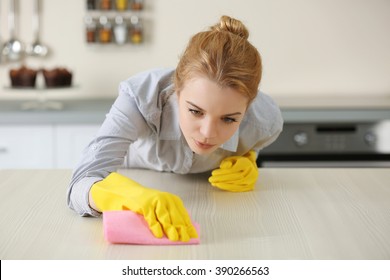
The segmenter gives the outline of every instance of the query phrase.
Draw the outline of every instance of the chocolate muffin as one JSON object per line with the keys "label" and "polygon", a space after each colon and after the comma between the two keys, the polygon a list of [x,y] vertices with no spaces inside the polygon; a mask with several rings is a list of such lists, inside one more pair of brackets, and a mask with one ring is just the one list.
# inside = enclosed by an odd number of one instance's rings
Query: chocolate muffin
{"label": "chocolate muffin", "polygon": [[72,73],[67,70],[68,69],[62,68],[55,68],[51,70],[44,69],[42,70],[46,86],[47,87],[51,88],[52,87],[67,87],[71,86],[72,78]]}
{"label": "chocolate muffin", "polygon": [[72,73],[70,72],[65,68],[61,68],[59,69],[60,73],[60,74],[62,78],[62,82],[63,86],[71,86],[72,78]]}
{"label": "chocolate muffin", "polygon": [[33,69],[28,68],[25,66],[20,67],[22,68],[16,69],[11,69],[9,73],[10,74],[11,84],[12,87],[35,87],[36,79],[38,71]]}

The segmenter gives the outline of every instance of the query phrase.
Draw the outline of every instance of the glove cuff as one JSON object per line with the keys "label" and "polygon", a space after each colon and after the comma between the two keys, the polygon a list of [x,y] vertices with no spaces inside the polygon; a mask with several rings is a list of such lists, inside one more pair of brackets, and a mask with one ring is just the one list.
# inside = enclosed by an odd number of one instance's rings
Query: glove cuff
{"label": "glove cuff", "polygon": [[123,210],[123,208],[126,203],[126,197],[139,196],[143,194],[147,189],[136,182],[127,177],[115,172],[109,174],[106,178],[96,183],[91,187],[90,191],[93,201],[97,207],[100,211],[115,210]]}
{"label": "glove cuff", "polygon": [[253,150],[252,150],[250,151],[243,156],[247,158],[257,167],[257,153]]}

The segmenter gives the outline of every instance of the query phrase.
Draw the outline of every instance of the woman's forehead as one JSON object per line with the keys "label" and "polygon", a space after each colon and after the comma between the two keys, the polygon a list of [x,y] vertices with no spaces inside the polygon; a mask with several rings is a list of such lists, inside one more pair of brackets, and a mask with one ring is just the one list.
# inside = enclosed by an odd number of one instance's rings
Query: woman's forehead
{"label": "woman's forehead", "polygon": [[197,106],[202,109],[206,111],[210,110],[223,112],[224,114],[228,114],[238,112],[245,111],[248,102],[248,98],[232,88],[226,87],[222,87],[213,81],[207,78],[203,77],[198,77],[187,81],[181,93],[180,98],[183,98],[186,102]]}

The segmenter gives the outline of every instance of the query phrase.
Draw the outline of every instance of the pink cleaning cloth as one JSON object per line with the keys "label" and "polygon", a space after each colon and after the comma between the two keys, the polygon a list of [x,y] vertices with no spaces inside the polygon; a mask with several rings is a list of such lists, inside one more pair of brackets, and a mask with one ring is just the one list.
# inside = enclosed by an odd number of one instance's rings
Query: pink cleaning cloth
{"label": "pink cleaning cloth", "polygon": [[[143,216],[131,211],[107,211],[103,213],[103,220],[104,234],[107,241],[111,243],[132,244],[157,245],[177,245],[200,244],[200,238],[191,238],[189,242],[171,241],[165,235],[161,238],[156,238],[149,229],[148,225]],[[199,237],[200,234],[200,228],[198,224],[194,223]]]}

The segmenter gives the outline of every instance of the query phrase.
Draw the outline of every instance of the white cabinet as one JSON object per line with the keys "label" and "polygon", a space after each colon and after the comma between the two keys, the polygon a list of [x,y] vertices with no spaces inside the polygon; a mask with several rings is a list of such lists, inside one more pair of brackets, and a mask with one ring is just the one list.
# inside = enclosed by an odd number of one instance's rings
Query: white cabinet
{"label": "white cabinet", "polygon": [[0,168],[49,168],[53,167],[53,130],[51,125],[0,125]]}
{"label": "white cabinet", "polygon": [[82,151],[93,138],[96,134],[100,126],[98,125],[58,125],[54,127],[55,134],[55,154],[54,152],[55,158],[54,168],[72,168],[76,165],[80,158]]}
{"label": "white cabinet", "polygon": [[82,151],[92,139],[99,129],[100,125],[90,124],[59,124],[35,125],[0,125],[0,168],[4,169],[9,168],[31,168],[35,169],[54,168],[73,168],[79,159]]}

